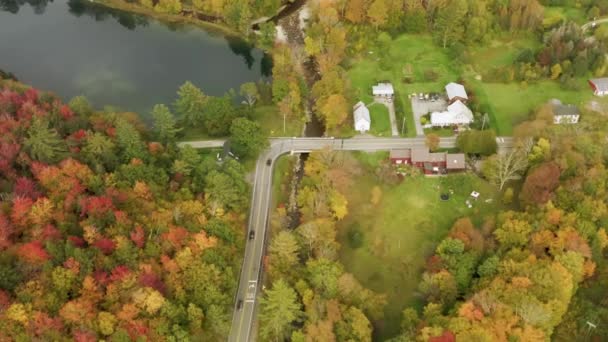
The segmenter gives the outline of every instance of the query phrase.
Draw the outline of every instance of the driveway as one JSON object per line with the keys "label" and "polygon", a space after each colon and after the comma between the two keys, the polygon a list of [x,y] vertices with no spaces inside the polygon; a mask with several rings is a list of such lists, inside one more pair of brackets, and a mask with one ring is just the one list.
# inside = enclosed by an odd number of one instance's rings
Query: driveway
{"label": "driveway", "polygon": [[391,127],[391,132],[392,136],[397,137],[399,136],[399,132],[398,130],[395,112],[394,102],[394,98],[390,99],[390,102],[387,98],[381,97],[375,97],[373,102],[386,106],[389,112],[389,116]]}
{"label": "driveway", "polygon": [[442,98],[435,101],[427,100],[421,100],[416,96],[411,99],[412,111],[414,118],[416,128],[416,132],[418,137],[424,136],[424,130],[420,122],[420,118],[425,115],[432,112],[439,112],[447,110],[447,103],[446,99]]}

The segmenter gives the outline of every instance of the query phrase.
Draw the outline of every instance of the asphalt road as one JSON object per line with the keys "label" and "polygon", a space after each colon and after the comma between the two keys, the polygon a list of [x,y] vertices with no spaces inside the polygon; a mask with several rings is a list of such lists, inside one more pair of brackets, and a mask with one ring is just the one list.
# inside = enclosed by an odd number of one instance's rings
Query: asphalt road
{"label": "asphalt road", "polygon": [[608,23],[608,18],[601,18],[596,20],[588,22],[581,26],[582,30],[584,31],[591,27],[593,27],[600,24],[607,23]]}
{"label": "asphalt road", "polygon": [[[262,261],[265,250],[266,229],[268,220],[272,180],[272,172],[275,160],[281,155],[288,153],[303,153],[328,147],[334,150],[359,151],[380,151],[401,148],[408,148],[425,146],[425,137],[416,138],[361,138],[345,139],[323,138],[287,138],[271,139],[269,148],[262,153],[258,159],[256,166],[247,236],[250,231],[255,231],[255,238],[247,240],[235,303],[233,318],[229,338],[229,342],[243,342],[254,341],[257,335],[253,332],[255,324],[258,294],[262,285]],[[498,137],[497,141],[500,151],[512,147],[512,137]],[[455,147],[456,137],[450,137],[440,139],[440,147],[445,148]],[[194,147],[201,148],[206,145],[195,142],[188,142]],[[239,300],[243,300],[241,309],[236,308]],[[271,164],[267,164],[269,159]]]}

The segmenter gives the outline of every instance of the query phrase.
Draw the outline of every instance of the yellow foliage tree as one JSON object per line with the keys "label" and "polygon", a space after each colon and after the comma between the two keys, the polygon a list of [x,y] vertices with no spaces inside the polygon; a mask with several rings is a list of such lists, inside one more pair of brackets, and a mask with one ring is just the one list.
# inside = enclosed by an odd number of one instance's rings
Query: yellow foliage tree
{"label": "yellow foliage tree", "polygon": [[147,287],[141,288],[135,291],[132,296],[133,301],[138,308],[144,310],[150,314],[154,314],[164,305],[165,299],[162,294],[154,289]]}

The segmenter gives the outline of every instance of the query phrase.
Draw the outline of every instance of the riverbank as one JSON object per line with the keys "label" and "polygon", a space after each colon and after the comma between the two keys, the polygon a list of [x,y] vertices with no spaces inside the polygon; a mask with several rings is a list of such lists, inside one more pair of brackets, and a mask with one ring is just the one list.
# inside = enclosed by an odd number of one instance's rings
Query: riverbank
{"label": "riverbank", "polygon": [[238,38],[249,42],[249,37],[238,31],[222,23],[210,21],[213,20],[218,20],[220,19],[212,16],[204,16],[208,19],[203,20],[192,15],[184,15],[184,14],[192,11],[186,10],[182,11],[183,14],[179,14],[159,13],[150,8],[135,4],[128,3],[118,0],[100,0],[93,3],[115,9],[147,16],[165,23],[176,24],[184,24],[193,25],[209,31],[222,34],[234,38]]}

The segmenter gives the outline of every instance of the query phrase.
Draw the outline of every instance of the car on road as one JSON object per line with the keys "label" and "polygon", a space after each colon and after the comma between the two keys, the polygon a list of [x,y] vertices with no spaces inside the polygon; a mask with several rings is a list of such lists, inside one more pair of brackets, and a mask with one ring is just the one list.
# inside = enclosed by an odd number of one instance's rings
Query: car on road
{"label": "car on road", "polygon": [[250,280],[249,283],[246,294],[246,300],[249,301],[254,301],[256,293],[257,280]]}
{"label": "car on road", "polygon": [[253,240],[255,237],[255,230],[254,232],[253,230],[249,232],[249,240]]}
{"label": "car on road", "polygon": [[269,158],[268,160],[267,158],[266,165],[269,166],[270,166],[272,162],[273,161]]}
{"label": "car on road", "polygon": [[237,304],[237,310],[240,310],[241,309],[243,305],[243,301],[242,299],[238,299]]}

